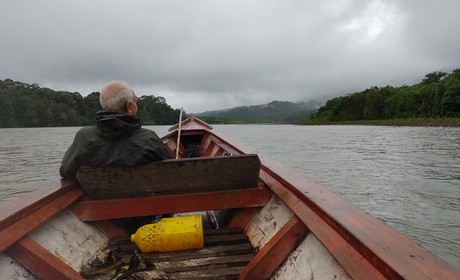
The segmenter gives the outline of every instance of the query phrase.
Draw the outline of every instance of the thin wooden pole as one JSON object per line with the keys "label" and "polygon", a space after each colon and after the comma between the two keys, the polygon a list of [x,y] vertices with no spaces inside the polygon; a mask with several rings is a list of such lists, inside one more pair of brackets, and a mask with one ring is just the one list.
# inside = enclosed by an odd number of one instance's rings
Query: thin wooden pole
{"label": "thin wooden pole", "polygon": [[178,132],[176,148],[176,154],[175,158],[178,159],[179,157],[179,152],[180,148],[179,148],[180,143],[181,127],[182,118],[183,108],[181,108],[180,112],[179,121]]}

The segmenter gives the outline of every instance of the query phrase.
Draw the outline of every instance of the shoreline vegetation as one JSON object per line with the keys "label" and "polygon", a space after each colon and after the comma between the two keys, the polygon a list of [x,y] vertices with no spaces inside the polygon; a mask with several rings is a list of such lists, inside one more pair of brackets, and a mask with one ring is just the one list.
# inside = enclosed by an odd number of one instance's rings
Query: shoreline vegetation
{"label": "shoreline vegetation", "polygon": [[354,120],[334,121],[306,120],[302,125],[356,125],[379,126],[415,126],[438,127],[460,127],[460,118],[409,118],[405,119],[399,118],[401,119],[390,119],[368,120]]}
{"label": "shoreline vegetation", "polygon": [[[284,124],[327,125],[429,126],[460,127],[460,69],[456,69],[449,73],[436,71],[425,75],[421,82],[410,86],[404,85],[397,87],[387,85],[383,87],[373,86],[364,90],[333,98],[325,102],[314,101],[304,102],[273,101],[267,104],[236,107],[229,109],[197,113],[198,117],[211,124],[253,124],[257,123]],[[17,127],[41,127],[84,126],[94,124],[94,117],[99,108],[99,92],[94,92],[84,96],[77,92],[56,91],[35,84],[31,85],[8,79],[0,81],[0,128]],[[179,119],[180,109],[173,109],[162,96],[141,95],[138,99],[138,114],[144,125],[172,125]]]}
{"label": "shoreline vegetation", "polygon": [[[41,87],[37,84],[29,84],[7,79],[0,81],[0,128],[41,127],[52,127],[83,126],[94,125],[94,121],[96,112],[101,110],[99,100],[100,92],[93,92],[84,97],[79,92],[56,91],[45,87]],[[174,109],[166,103],[166,99],[160,96],[148,95],[142,95],[138,97],[138,114],[145,125],[172,125],[179,119],[180,109]]]}
{"label": "shoreline vegetation", "polygon": [[411,86],[405,85],[397,87],[390,86],[378,87],[374,86],[363,91],[351,93],[347,95],[328,100],[324,106],[320,107],[316,113],[301,123],[312,125],[312,124],[369,125],[404,126],[433,126],[460,127],[460,69],[455,69],[450,74],[438,71],[427,74],[421,82]]}

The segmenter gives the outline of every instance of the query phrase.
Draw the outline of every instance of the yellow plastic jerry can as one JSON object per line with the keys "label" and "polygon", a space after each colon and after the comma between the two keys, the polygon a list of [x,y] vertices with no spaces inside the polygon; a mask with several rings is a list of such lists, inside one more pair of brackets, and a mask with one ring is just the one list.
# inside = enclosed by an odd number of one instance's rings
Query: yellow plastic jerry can
{"label": "yellow plastic jerry can", "polygon": [[137,230],[135,234],[131,235],[131,241],[134,242],[143,253],[156,252],[165,252],[204,248],[204,243],[202,217],[201,215],[195,215],[193,216],[185,216],[169,218],[164,218],[157,222],[157,223],[144,225]]}

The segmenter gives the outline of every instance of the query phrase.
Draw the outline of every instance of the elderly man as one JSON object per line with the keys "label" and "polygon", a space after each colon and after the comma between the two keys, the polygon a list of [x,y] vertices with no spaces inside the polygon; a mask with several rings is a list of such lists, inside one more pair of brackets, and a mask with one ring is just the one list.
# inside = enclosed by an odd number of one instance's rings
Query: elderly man
{"label": "elderly man", "polygon": [[129,86],[123,82],[115,81],[106,85],[102,90],[100,96],[100,103],[103,110],[96,113],[96,127],[83,127],[78,131],[72,144],[65,154],[60,167],[60,176],[75,180],[78,169],[83,165],[92,166],[132,166],[146,164],[150,162],[172,158],[170,153],[154,131],[141,128],[140,120],[137,116],[137,97]]}

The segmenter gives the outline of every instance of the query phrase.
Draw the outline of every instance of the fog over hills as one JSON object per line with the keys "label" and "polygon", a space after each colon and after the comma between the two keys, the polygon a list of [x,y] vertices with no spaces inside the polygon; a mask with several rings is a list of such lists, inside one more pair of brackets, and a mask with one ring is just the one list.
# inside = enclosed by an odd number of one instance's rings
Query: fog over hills
{"label": "fog over hills", "polygon": [[266,104],[246,106],[242,106],[221,110],[206,111],[195,115],[210,122],[218,123],[239,122],[260,123],[264,122],[287,123],[297,123],[308,118],[312,114],[316,112],[320,106],[324,105],[324,102],[316,101],[306,101],[298,102],[278,101],[276,100]]}

